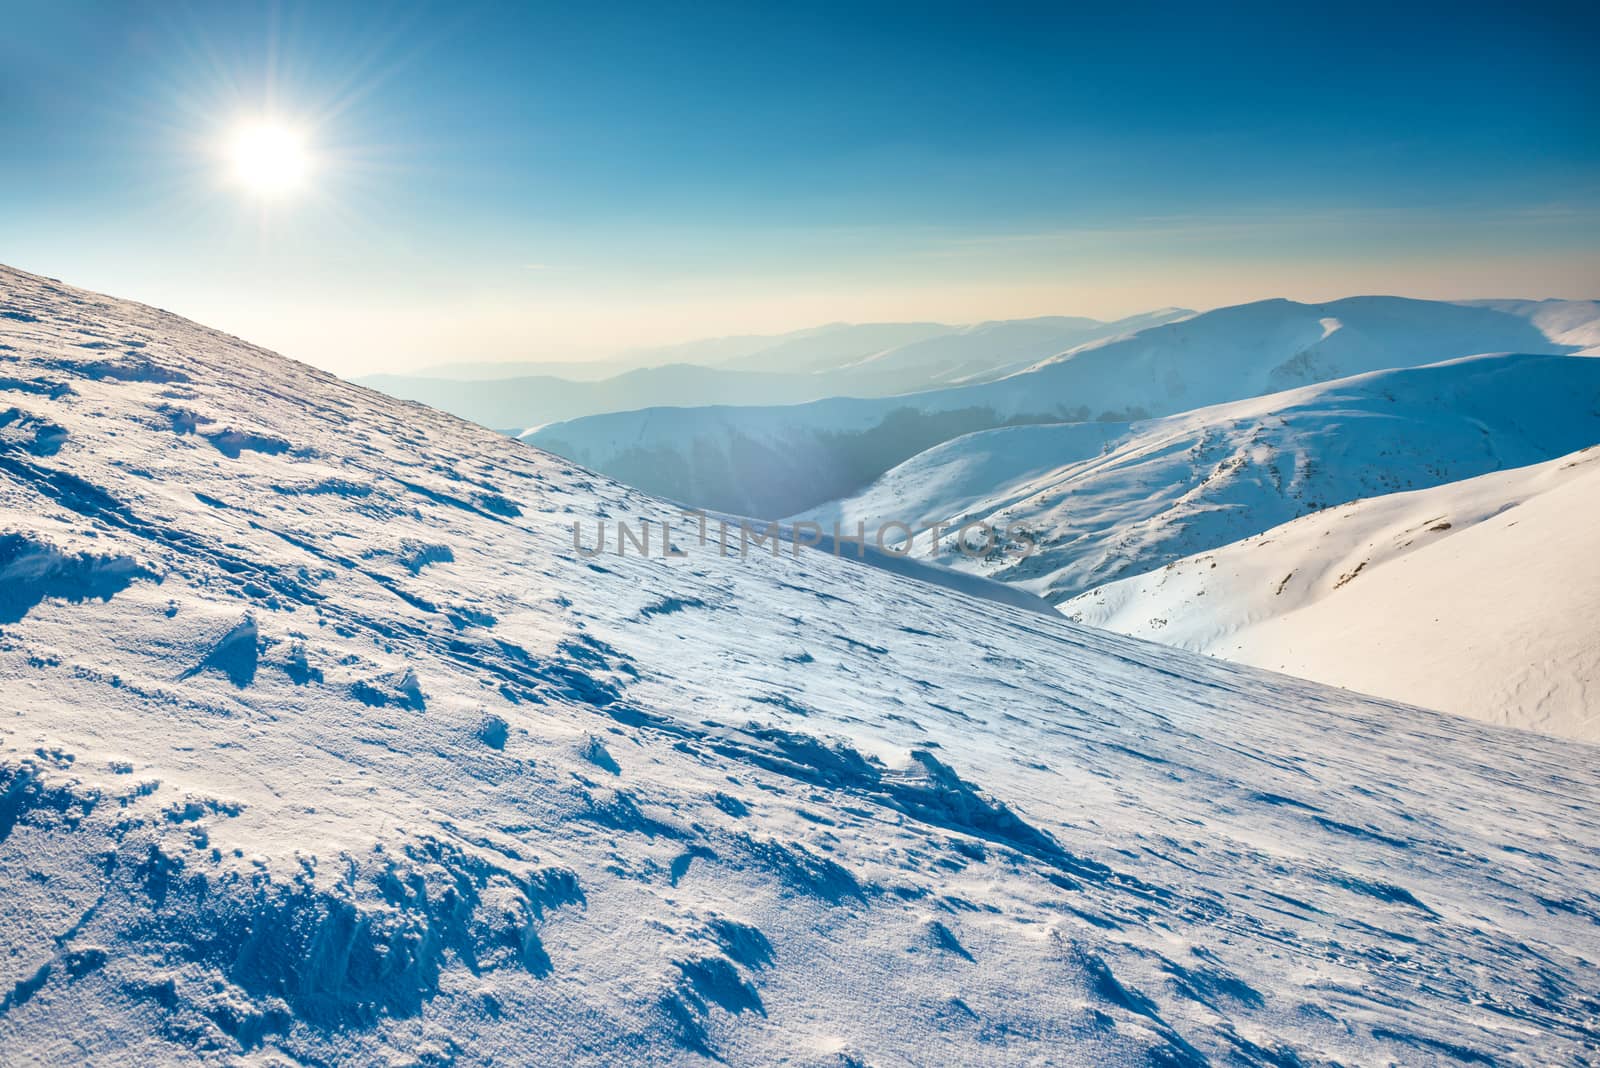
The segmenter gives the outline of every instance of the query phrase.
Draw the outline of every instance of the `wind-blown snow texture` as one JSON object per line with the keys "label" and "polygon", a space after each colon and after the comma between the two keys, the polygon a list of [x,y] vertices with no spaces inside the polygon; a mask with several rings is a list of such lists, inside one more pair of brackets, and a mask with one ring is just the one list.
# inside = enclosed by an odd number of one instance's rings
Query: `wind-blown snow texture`
{"label": "wind-blown snow texture", "polygon": [[579,558],[570,521],[672,514],[673,508],[450,417],[372,394],[164,313],[6,271],[0,322],[0,386],[19,417],[59,428],[45,453],[9,434],[0,448],[0,900],[0,1047],[9,1059],[97,1063],[208,1062],[972,1064],[1577,1063],[1598,1053],[1600,903],[1594,750],[1343,694],[924,586],[828,557],[725,559],[677,534],[687,559]]}

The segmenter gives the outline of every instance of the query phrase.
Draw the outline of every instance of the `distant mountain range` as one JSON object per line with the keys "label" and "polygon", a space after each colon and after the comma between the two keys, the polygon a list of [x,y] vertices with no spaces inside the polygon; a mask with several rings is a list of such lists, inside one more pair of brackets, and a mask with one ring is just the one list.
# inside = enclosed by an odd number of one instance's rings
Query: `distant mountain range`
{"label": "distant mountain range", "polygon": [[544,427],[525,436],[530,442],[656,493],[696,506],[771,517],[795,514],[858,491],[898,463],[961,434],[1011,425],[1129,421],[1151,418],[1381,369],[1412,366],[1487,352],[1574,353],[1589,344],[1600,309],[1594,302],[1512,301],[1453,303],[1390,297],[1355,297],[1319,305],[1272,300],[1171,319],[1132,333],[1097,339],[1018,367],[1003,364],[983,380],[906,395],[862,399],[834,398],[792,405],[645,409],[590,416]]}
{"label": "distant mountain range", "polygon": [[660,406],[761,405],[797,403],[835,396],[877,397],[993,378],[1085,342],[1119,335],[1192,314],[1182,309],[1168,309],[1111,322],[1081,318],[1051,317],[955,326],[927,323],[835,324],[777,336],[723,338],[628,353],[617,362],[590,364],[469,364],[440,366],[427,373],[372,375],[357,382],[404,399],[421,401],[493,429],[512,433],[582,416]]}

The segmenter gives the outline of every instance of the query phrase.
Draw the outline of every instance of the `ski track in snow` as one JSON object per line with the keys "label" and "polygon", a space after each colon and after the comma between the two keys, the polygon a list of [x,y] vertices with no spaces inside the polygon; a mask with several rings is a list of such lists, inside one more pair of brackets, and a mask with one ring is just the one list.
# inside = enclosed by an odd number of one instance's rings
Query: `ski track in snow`
{"label": "ski track in snow", "polygon": [[1600,887],[1596,749],[1358,697],[1071,624],[813,553],[736,560],[690,543],[686,560],[578,556],[571,522],[676,515],[676,508],[443,414],[379,396],[165,313],[0,268],[0,434],[0,1051],[45,1062],[396,1063],[1187,1064],[1582,1063],[1600,1051]]}

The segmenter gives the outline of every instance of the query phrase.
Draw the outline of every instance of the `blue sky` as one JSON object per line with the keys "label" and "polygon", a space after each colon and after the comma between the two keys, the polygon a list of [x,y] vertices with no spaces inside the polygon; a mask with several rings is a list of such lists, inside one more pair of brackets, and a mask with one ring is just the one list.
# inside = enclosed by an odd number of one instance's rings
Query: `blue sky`
{"label": "blue sky", "polygon": [[[1271,296],[1322,299],[1368,291],[1428,296],[1600,296],[1600,20],[1592,5],[1405,6],[1119,5],[1115,11],[1005,4],[306,4],[36,3],[9,4],[0,69],[0,261],[170,308],[347,374],[458,359],[580,359],[627,346],[854,319],[977,319],[1043,314],[1120,315],[1162,305],[1212,306]],[[305,189],[267,202],[230,183],[223,148],[238,123],[267,113],[304,130],[313,164]]]}

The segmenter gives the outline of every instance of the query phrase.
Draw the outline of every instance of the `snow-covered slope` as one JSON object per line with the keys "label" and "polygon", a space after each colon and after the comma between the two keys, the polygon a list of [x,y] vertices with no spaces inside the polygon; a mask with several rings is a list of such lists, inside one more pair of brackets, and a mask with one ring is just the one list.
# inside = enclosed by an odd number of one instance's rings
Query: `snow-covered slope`
{"label": "snow-covered slope", "polygon": [[857,491],[878,475],[925,449],[965,433],[1007,425],[1140,419],[1160,416],[1380,369],[1413,366],[1485,352],[1569,353],[1583,347],[1575,341],[1554,341],[1544,330],[1577,339],[1584,316],[1600,312],[1592,303],[1564,302],[1565,313],[1540,318],[1531,302],[1512,302],[1512,309],[1385,297],[1358,297],[1317,305],[1274,300],[1217,310],[1079,347],[995,381],[855,403],[829,401],[774,407],[703,408],[669,411],[658,408],[588,417],[547,427],[529,436],[532,442],[640,487],[699,506],[756,515],[790,515]]}
{"label": "snow-covered slope", "polygon": [[415,1063],[1168,1064],[1571,1063],[1593,1055],[1600,968],[1599,774],[1593,750],[1329,690],[907,581],[825,554],[725,556],[678,527],[679,559],[579,555],[569,524],[675,514],[672,507],[445,415],[373,394],[167,314],[7,271],[0,288],[0,741],[0,1051],[21,1063]]}
{"label": "snow-covered slope", "polygon": [[1554,342],[1584,350],[1600,348],[1600,301],[1588,300],[1551,300],[1538,301],[1528,300],[1490,300],[1463,302],[1473,306],[1484,307],[1522,317],[1528,320],[1543,334]]}
{"label": "snow-covered slope", "polygon": [[[870,533],[891,522],[977,522],[1028,532],[1038,547],[1029,557],[1003,547],[981,558],[954,552],[955,533],[945,535],[937,561],[1020,585],[1054,602],[1104,583],[1150,571],[1186,555],[1222,546],[1318,509],[1378,494],[1413,489],[1547,460],[1600,441],[1600,360],[1577,356],[1496,355],[1368,374],[1135,424],[1085,423],[1007,428],[964,436],[928,450],[887,473],[861,493],[812,511],[802,518],[851,530],[862,523]],[[917,556],[935,556],[929,533],[916,544]]]}
{"label": "snow-covered slope", "polygon": [[1364,500],[1291,522],[1262,534],[1084,594],[1061,606],[1072,619],[1420,705],[1600,742],[1600,561],[1600,448],[1572,456],[1419,491]]}

